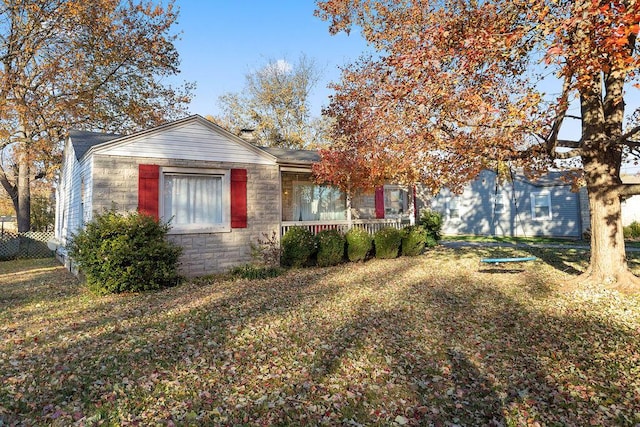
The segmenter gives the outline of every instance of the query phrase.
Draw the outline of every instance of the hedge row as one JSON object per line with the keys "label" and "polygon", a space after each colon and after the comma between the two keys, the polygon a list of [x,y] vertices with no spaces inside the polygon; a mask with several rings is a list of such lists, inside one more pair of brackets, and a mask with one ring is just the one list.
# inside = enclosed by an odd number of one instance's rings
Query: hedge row
{"label": "hedge row", "polygon": [[281,265],[288,267],[302,267],[311,265],[315,263],[320,266],[327,266],[339,264],[346,259],[352,262],[364,261],[368,257],[372,256],[382,259],[395,258],[400,255],[407,256],[415,256],[423,253],[426,248],[435,246],[440,239],[440,232],[442,224],[442,219],[439,213],[428,211],[423,213],[419,225],[405,227],[402,231],[391,227],[384,228],[375,233],[372,238],[366,230],[355,228],[349,230],[344,236],[336,230],[328,230],[322,231],[315,236],[307,229],[303,227],[292,227],[283,237],[281,242],[282,248]]}

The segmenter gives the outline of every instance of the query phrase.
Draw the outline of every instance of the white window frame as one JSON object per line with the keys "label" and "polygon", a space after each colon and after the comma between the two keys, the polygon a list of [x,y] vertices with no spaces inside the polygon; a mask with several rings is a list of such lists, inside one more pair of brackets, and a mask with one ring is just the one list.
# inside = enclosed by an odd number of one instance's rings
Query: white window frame
{"label": "white window frame", "polygon": [[[507,211],[506,209],[507,203],[505,203],[506,198],[504,193],[502,192],[497,192],[499,193],[493,195],[491,200],[492,204],[492,207],[494,214],[502,214],[506,212]],[[502,208],[497,208],[500,206]]]}
{"label": "white window frame", "polygon": [[[292,190],[294,197],[297,191],[297,187],[312,187],[314,192],[316,187],[327,187],[334,191],[339,192],[344,199],[344,218],[338,219],[338,221],[342,221],[347,219],[347,201],[346,194],[335,186],[319,184],[315,183],[312,181],[293,181],[292,186]],[[294,221],[299,221],[298,217],[295,215],[296,207],[301,210],[301,206],[297,206],[298,202],[294,200],[291,205],[291,212]],[[305,221],[328,222],[335,221],[331,219],[313,219],[311,220],[302,220]]]}
{"label": "white window frame", "polygon": [[164,201],[165,175],[206,175],[222,177],[222,219],[221,223],[203,223],[183,225],[171,225],[168,234],[190,234],[207,233],[230,232],[231,228],[230,172],[230,170],[226,169],[193,168],[175,167],[162,167],[160,174],[159,209],[160,216],[163,221],[171,223],[171,218],[165,218],[164,215],[165,210]]}
{"label": "white window frame", "polygon": [[[546,191],[537,192],[531,193],[530,197],[531,203],[531,211],[532,219],[537,221],[550,220],[552,219],[552,213],[551,196],[550,192]],[[548,209],[548,215],[538,216],[536,213],[536,199],[545,197],[547,203]]]}
{"label": "white window frame", "polygon": [[[446,207],[447,219],[452,220],[460,220],[462,217],[461,202],[462,200],[460,196],[449,196]],[[455,211],[457,211],[457,216],[452,216],[451,213],[452,209],[450,208],[453,201],[456,208]]]}
{"label": "white window frame", "polygon": [[[404,187],[399,185],[384,185],[383,189],[384,203],[385,214],[385,218],[392,219],[405,218],[409,216],[410,205],[409,198],[409,194],[408,190]],[[402,209],[402,213],[395,213],[387,212],[388,207],[387,204],[387,191],[399,191],[401,195],[402,200],[401,202],[403,206]]]}

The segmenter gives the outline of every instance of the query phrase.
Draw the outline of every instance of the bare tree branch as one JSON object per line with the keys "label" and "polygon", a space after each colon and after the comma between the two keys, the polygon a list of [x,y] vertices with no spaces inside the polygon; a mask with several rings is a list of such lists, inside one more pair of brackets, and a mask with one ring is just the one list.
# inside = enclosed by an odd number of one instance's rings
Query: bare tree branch
{"label": "bare tree branch", "polygon": [[627,196],[640,195],[640,184],[624,184],[620,186],[619,194],[622,196]]}

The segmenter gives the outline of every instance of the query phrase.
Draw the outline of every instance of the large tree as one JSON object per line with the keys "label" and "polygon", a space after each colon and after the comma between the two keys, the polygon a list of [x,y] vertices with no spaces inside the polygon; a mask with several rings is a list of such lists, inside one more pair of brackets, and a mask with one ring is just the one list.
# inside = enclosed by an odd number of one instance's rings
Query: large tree
{"label": "large tree", "polygon": [[[378,54],[345,69],[328,111],[336,120],[335,137],[339,144],[327,159],[329,163],[342,152],[360,159],[354,164],[370,169],[368,159],[385,160],[374,171],[373,178],[390,177],[408,182],[425,182],[434,192],[443,186],[457,189],[493,162],[510,162],[531,171],[547,169],[560,159],[576,159],[588,190],[591,216],[591,261],[588,269],[580,281],[638,289],[638,280],[627,268],[621,220],[621,198],[638,192],[638,186],[622,185],[619,172],[626,157],[637,154],[638,112],[625,119],[625,96],[639,96],[633,85],[638,80],[639,56],[635,46],[640,18],[640,3],[635,0],[602,1],[598,0],[329,0],[319,1],[317,15],[331,23],[330,32],[348,31],[355,25]],[[581,133],[573,142],[559,139],[561,126],[569,119],[580,119]],[[557,84],[557,90],[543,90]],[[577,104],[579,113],[570,111]]]}
{"label": "large tree", "polygon": [[173,87],[162,81],[178,73],[179,58],[173,43],[177,36],[172,29],[178,16],[172,1],[155,4],[151,1],[117,0],[5,0],[0,2],[0,148],[2,155],[0,166],[0,182],[12,199],[17,216],[19,231],[28,231],[30,227],[30,192],[32,180],[50,175],[59,165],[60,143],[69,127],[117,132],[121,133],[154,125],[183,114],[190,97],[191,84]]}
{"label": "large tree", "polygon": [[243,129],[252,129],[261,144],[291,148],[300,148],[314,145],[323,141],[325,122],[320,118],[313,118],[310,111],[309,96],[320,78],[320,70],[313,60],[301,55],[297,62],[292,64],[284,60],[270,60],[259,69],[246,74],[245,86],[241,92],[231,92],[223,95],[218,99],[222,114],[212,120],[236,133]]}

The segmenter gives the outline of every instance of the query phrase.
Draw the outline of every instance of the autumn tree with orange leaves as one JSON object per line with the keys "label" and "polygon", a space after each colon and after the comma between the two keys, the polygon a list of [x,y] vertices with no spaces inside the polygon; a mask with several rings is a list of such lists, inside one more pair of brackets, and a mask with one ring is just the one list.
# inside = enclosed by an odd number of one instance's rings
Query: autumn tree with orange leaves
{"label": "autumn tree with orange leaves", "polygon": [[[331,163],[343,153],[357,153],[354,170],[370,170],[373,181],[359,183],[365,187],[390,179],[407,183],[421,182],[434,192],[443,187],[459,189],[483,169],[504,161],[529,171],[544,170],[562,160],[572,159],[588,189],[591,217],[591,258],[588,270],[577,280],[581,283],[592,282],[615,288],[640,289],[640,281],[628,270],[621,221],[621,197],[640,193],[638,185],[623,185],[619,173],[624,160],[639,155],[639,111],[625,116],[625,96],[637,96],[639,59],[637,45],[640,2],[633,0],[611,1],[587,0],[483,0],[327,0],[318,2],[317,16],[330,22],[331,33],[358,28],[377,54],[375,58],[361,61],[343,70],[342,81],[338,83],[327,113],[336,119],[333,151],[323,153],[325,163]],[[574,142],[558,138],[563,123],[576,119],[580,121],[582,134]],[[345,181],[321,170],[332,170],[327,164],[318,166],[319,177],[343,186]],[[580,114],[569,114],[572,104],[579,105]],[[552,92],[541,89],[556,85]]]}
{"label": "autumn tree with orange leaves", "polygon": [[111,131],[122,133],[159,124],[164,121],[183,115],[190,97],[191,84],[173,87],[166,84],[166,78],[178,74],[179,57],[174,45],[177,36],[172,29],[178,17],[172,1],[155,4],[150,1],[120,0],[5,0],[0,3],[0,148],[2,155],[0,163],[0,182],[11,198],[17,215],[19,231],[28,231],[30,227],[30,189],[33,180],[52,176],[59,165],[60,143],[70,128]]}

